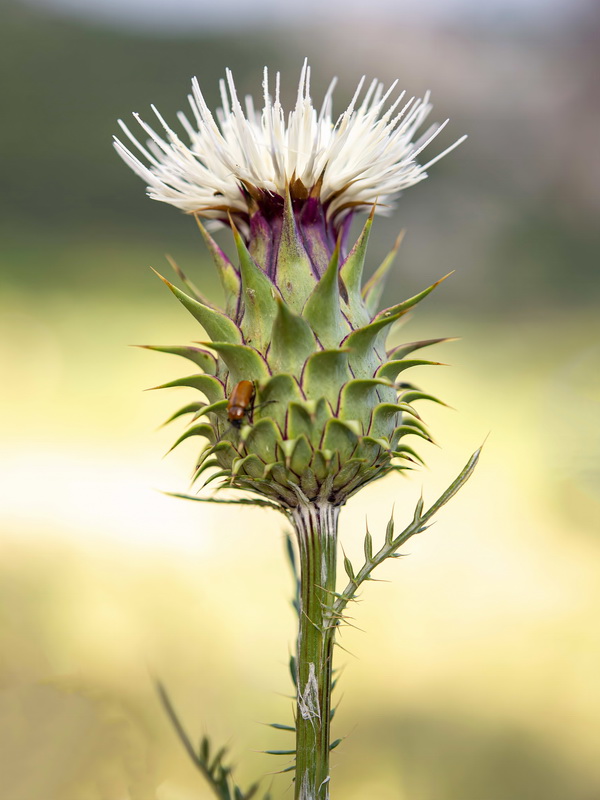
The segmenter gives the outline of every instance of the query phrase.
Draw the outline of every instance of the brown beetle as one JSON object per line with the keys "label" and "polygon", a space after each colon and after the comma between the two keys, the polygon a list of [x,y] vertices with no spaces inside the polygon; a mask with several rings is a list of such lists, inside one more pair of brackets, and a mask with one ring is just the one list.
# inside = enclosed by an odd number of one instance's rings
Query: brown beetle
{"label": "brown beetle", "polygon": [[227,405],[227,413],[229,422],[236,428],[240,428],[246,415],[250,422],[253,409],[253,403],[256,393],[254,383],[248,380],[242,380],[235,385],[229,397]]}

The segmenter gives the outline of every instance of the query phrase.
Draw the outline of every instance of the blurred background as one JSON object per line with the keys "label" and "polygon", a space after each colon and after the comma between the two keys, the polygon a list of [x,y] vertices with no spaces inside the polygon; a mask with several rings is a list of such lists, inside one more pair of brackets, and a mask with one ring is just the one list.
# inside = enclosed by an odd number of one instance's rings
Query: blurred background
{"label": "blurred background", "polygon": [[[389,293],[406,298],[452,269],[457,271],[415,314],[395,338],[462,337],[426,355],[453,366],[414,374],[417,381],[454,408],[422,407],[441,447],[423,451],[430,469],[377,483],[352,501],[342,518],[343,548],[358,562],[366,518],[374,538],[381,537],[393,504],[398,525],[409,517],[421,490],[433,500],[490,433],[478,471],[429,532],[404,548],[409,557],[384,567],[353,612],[358,629],[344,629],[337,664],[343,669],[334,736],[347,738],[333,754],[332,797],[354,800],[592,800],[600,799],[600,272],[599,48],[600,6],[581,0],[451,0],[277,3],[191,0],[4,0],[0,13],[0,267],[2,271],[0,331],[0,772],[5,800],[204,800],[210,792],[189,764],[157,701],[152,678],[163,679],[194,740],[206,732],[231,749],[241,783],[288,766],[287,761],[258,751],[289,748],[287,736],[260,723],[290,722],[293,712],[287,668],[295,627],[282,519],[269,511],[229,509],[174,500],[161,491],[185,491],[196,448],[190,443],[161,461],[177,431],[156,428],[187,397],[186,390],[143,394],[143,389],[187,373],[186,365],[127,345],[184,343],[199,338],[196,326],[148,269],[167,272],[166,252],[214,299],[219,291],[193,221],[170,207],[146,200],[143,185],[111,151],[118,120],[155,103],[169,121],[185,105],[190,79],[197,74],[210,106],[218,104],[217,81],[231,66],[240,92],[260,95],[262,65],[282,70],[284,95],[291,102],[303,57],[310,57],[315,101],[337,73],[336,110],[343,111],[361,74],[400,83],[410,94],[433,90],[434,119],[452,118],[439,148],[466,132],[470,139],[401,198],[394,215],[377,223],[368,268],[374,269],[402,227],[407,231]],[[276,798],[292,797],[289,775],[267,776]]]}

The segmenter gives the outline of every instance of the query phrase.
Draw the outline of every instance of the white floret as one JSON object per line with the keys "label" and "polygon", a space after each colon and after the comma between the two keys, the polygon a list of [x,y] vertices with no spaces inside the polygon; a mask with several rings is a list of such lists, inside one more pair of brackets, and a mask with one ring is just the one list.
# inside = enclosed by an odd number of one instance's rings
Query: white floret
{"label": "white floret", "polygon": [[196,78],[192,80],[192,93],[189,97],[193,123],[180,111],[178,119],[189,140],[189,144],[184,143],[153,106],[154,113],[162,130],[161,135],[134,113],[135,118],[147,136],[147,144],[142,144],[123,122],[119,123],[131,146],[127,146],[115,137],[115,148],[124,161],[145,181],[151,198],[211,218],[222,218],[227,211],[247,213],[247,204],[242,185],[250,186],[284,197],[292,180],[299,180],[309,190],[318,184],[321,198],[330,218],[360,206],[369,207],[377,202],[379,211],[386,211],[401,191],[427,178],[427,169],[462,142],[465,136],[423,165],[416,159],[448,123],[434,124],[415,139],[431,110],[429,97],[405,99],[405,91],[390,102],[397,81],[385,93],[383,84],[373,80],[359,105],[364,83],[362,78],[346,111],[334,123],[332,113],[333,80],[317,113],[310,96],[310,68],[305,61],[302,69],[296,103],[286,120],[280,101],[280,74],[276,74],[274,98],[270,92],[268,70],[264,71],[262,111],[256,111],[252,97],[244,98],[244,109],[238,98],[231,71],[226,71],[226,81],[220,81],[222,106],[213,116],[205,101]]}

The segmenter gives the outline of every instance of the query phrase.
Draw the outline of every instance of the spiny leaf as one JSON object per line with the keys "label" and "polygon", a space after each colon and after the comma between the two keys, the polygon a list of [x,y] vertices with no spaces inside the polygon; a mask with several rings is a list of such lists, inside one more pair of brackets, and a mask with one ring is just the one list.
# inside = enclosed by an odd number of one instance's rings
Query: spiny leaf
{"label": "spiny leaf", "polygon": [[369,435],[374,438],[389,436],[389,432],[397,426],[398,415],[403,412],[409,413],[417,415],[410,405],[403,403],[380,403],[373,410],[369,431]]}
{"label": "spiny leaf", "polygon": [[364,549],[365,559],[367,562],[371,561],[373,554],[373,544],[372,537],[369,531],[367,530],[365,535],[364,544]]}
{"label": "spiny leaf", "polygon": [[233,505],[262,507],[276,510],[285,514],[286,512],[281,506],[266,500],[258,498],[254,499],[224,499],[209,497],[202,497],[182,493],[172,492],[164,492],[165,495],[181,499],[192,500],[190,501]]}
{"label": "spiny leaf", "polygon": [[235,458],[232,462],[231,467],[231,474],[232,478],[241,472],[243,468],[243,474],[244,474],[252,478],[261,478],[264,471],[264,462],[254,453],[239,458]]}
{"label": "spiny leaf", "polygon": [[386,362],[379,368],[376,374],[378,378],[384,378],[391,381],[395,381],[400,373],[407,369],[419,366],[425,366],[442,365],[441,362],[437,362],[425,360],[405,360],[401,359]]}
{"label": "spiny leaf", "polygon": [[294,375],[299,375],[306,360],[317,348],[316,341],[310,326],[305,319],[291,312],[286,303],[277,300],[277,315],[273,325],[271,342],[268,354],[268,361],[274,373],[285,372]]}
{"label": "spiny leaf", "polygon": [[[255,403],[255,416],[261,417],[264,409],[265,416],[272,417],[282,430],[285,425],[290,402],[302,400],[302,394],[296,380],[287,373],[276,374],[259,387],[258,403]],[[292,439],[296,436],[287,436]]]}
{"label": "spiny leaf", "polygon": [[268,276],[254,262],[243,240],[233,223],[231,224],[240,263],[240,271],[242,283],[242,298],[244,311],[242,326],[246,342],[253,345],[261,352],[265,351],[270,340],[273,322],[277,313],[276,298],[279,292]]}
{"label": "spiny leaf", "polygon": [[285,199],[284,208],[284,214],[279,249],[276,261],[276,280],[286,305],[300,314],[308,297],[314,288],[317,282],[310,260],[297,229],[292,203],[288,192]]}
{"label": "spiny leaf", "polygon": [[295,732],[296,728],[292,726],[287,725],[278,723],[267,723],[268,726],[278,730],[293,732]]}
{"label": "spiny leaf", "polygon": [[241,332],[235,323],[226,315],[195,300],[180,290],[157,272],[153,270],[161,280],[165,283],[175,296],[203,327],[211,340],[235,343],[241,343],[242,339]]}
{"label": "spiny leaf", "polygon": [[288,466],[298,477],[302,476],[312,460],[313,453],[313,449],[310,445],[307,437],[304,434],[296,440],[292,451],[288,460]]}
{"label": "spiny leaf", "polygon": [[357,458],[349,458],[341,467],[335,476],[333,483],[333,489],[336,490],[348,486],[359,471],[364,465],[364,460]]}
{"label": "spiny leaf", "polygon": [[212,375],[216,374],[217,365],[216,360],[212,354],[202,349],[190,346],[168,346],[146,345],[136,345],[140,348],[179,356],[183,357],[195,363],[206,373]]}
{"label": "spiny leaf", "polygon": [[208,399],[212,403],[224,398],[224,388],[221,382],[213,376],[203,375],[193,375],[180,378],[152,388],[151,390],[178,387],[187,387],[196,389],[204,394]]}
{"label": "spiny leaf", "polygon": [[292,681],[295,687],[297,685],[297,662],[295,656],[291,654],[289,661],[289,668]]}
{"label": "spiny leaf", "polygon": [[183,415],[190,413],[195,413],[201,410],[206,404],[199,402],[194,402],[186,405],[181,408],[169,417],[163,424],[163,427]]}
{"label": "spiny leaf", "polygon": [[[231,478],[231,473],[229,469],[222,469],[212,474],[202,483],[202,489],[215,481],[221,478]],[[214,465],[210,465],[215,467],[219,465],[217,461]]]}
{"label": "spiny leaf", "polygon": [[254,347],[240,344],[232,344],[224,342],[205,343],[216,351],[224,361],[230,373],[232,383],[237,384],[240,380],[261,381],[266,380],[270,375],[270,371],[264,359]]}
{"label": "spiny leaf", "polygon": [[376,319],[390,317],[405,314],[408,310],[416,305],[434,290],[439,285],[451,275],[454,273],[450,272],[418,294],[402,302],[380,312],[376,315]]}
{"label": "spiny leaf", "polygon": [[260,457],[262,461],[267,464],[272,462],[275,457],[277,444],[281,439],[281,433],[272,419],[268,418],[262,418],[252,426],[250,431],[246,440],[246,448],[249,453],[254,453]]}
{"label": "spiny leaf", "polygon": [[313,424],[310,412],[303,403],[295,402],[291,402],[288,407],[287,414],[287,430],[286,432],[287,438],[296,438],[303,434],[310,436],[313,430]]}
{"label": "spiny leaf", "polygon": [[416,505],[414,514],[413,519],[413,523],[418,523],[421,519],[422,513],[424,505],[424,500],[422,495]]}
{"label": "spiny leaf", "polygon": [[[211,426],[205,423],[201,423],[186,430],[175,442],[168,451],[168,453],[172,452],[177,446],[190,437],[199,436],[206,438],[210,441],[214,441],[214,431]],[[227,401],[220,401],[220,403],[224,403]]]}
{"label": "spiny leaf", "polygon": [[354,570],[352,564],[350,560],[347,556],[344,556],[344,567],[347,574],[351,581],[355,581],[355,575]]}
{"label": "spiny leaf", "polygon": [[471,476],[478,462],[482,449],[480,446],[471,457],[461,472],[449,487],[427,511],[421,518],[421,522],[426,522],[444,505],[455,495]]}
{"label": "spiny leaf", "polygon": [[379,363],[379,360],[375,353],[384,344],[388,329],[402,314],[399,313],[395,315],[377,318],[371,323],[355,330],[344,339],[342,345],[350,350],[350,365],[355,378],[372,378],[373,374]]}
{"label": "spiny leaf", "polygon": [[[207,470],[213,468],[219,467],[221,466],[218,460],[211,458],[202,463],[196,471],[194,477],[195,479]],[[229,474],[228,470],[225,474]]]}
{"label": "spiny leaf", "polygon": [[433,441],[429,433],[425,428],[425,426],[416,426],[408,423],[413,421],[408,419],[403,420],[403,424],[397,427],[392,434],[391,440],[392,446],[397,445],[398,441],[405,436],[412,435],[417,436],[429,442]]}
{"label": "spiny leaf", "polygon": [[318,284],[314,288],[305,305],[302,314],[318,338],[323,348],[328,349],[336,348],[349,329],[348,323],[343,317],[340,306],[340,299],[338,281],[339,241],[332,256],[328,267]]}
{"label": "spiny leaf", "polygon": [[215,308],[214,304],[209,301],[186,275],[176,262],[174,258],[168,254],[165,254],[169,264],[177,276],[194,298],[205,305]]}
{"label": "spiny leaf", "polygon": [[394,537],[394,525],[393,510],[392,515],[386,526],[385,538],[386,544],[391,545]]}
{"label": "spiny leaf", "polygon": [[401,557],[397,550],[411,537],[424,531],[429,527],[426,523],[435,515],[440,508],[452,498],[470,477],[477,464],[481,451],[480,447],[471,457],[459,475],[431,507],[424,514],[422,497],[417,504],[412,521],[399,535],[394,536],[394,526],[393,511],[386,529],[385,544],[371,561],[367,559],[355,577],[350,576],[350,582],[341,594],[337,596],[333,611],[337,618],[341,618],[347,603],[355,597],[357,589],[365,580],[369,580],[371,573],[376,566],[388,558]]}
{"label": "spiny leaf", "polygon": [[[233,443],[228,440],[220,439],[213,444],[209,444],[202,450],[197,459],[194,471],[194,475],[196,472],[208,458],[213,456],[217,458],[219,453],[223,453],[229,450],[228,459],[238,458],[239,454]],[[206,425],[206,428],[213,428],[209,425]],[[209,434],[207,430],[207,439]]]}
{"label": "spiny leaf", "polygon": [[356,379],[348,381],[341,391],[338,414],[345,419],[353,419],[361,421],[363,428],[362,432],[366,432],[370,417],[372,407],[378,400],[377,389],[381,386],[392,386],[391,382],[382,378]]}
{"label": "spiny leaf", "polygon": [[207,736],[203,736],[200,744],[199,751],[199,755],[205,763],[208,763],[210,756],[210,744],[209,740]]}
{"label": "spiny leaf", "polygon": [[400,245],[406,232],[402,231],[397,238],[393,248],[369,280],[365,284],[362,290],[362,294],[368,310],[371,315],[375,315],[384,289],[387,276],[395,260]]}
{"label": "spiny leaf", "polygon": [[323,448],[337,454],[342,461],[348,460],[352,455],[358,442],[358,438],[361,432],[351,421],[341,420],[337,418],[330,418],[326,424],[323,439]]}
{"label": "spiny leaf", "polygon": [[428,400],[436,403],[443,406],[448,407],[447,404],[434,396],[420,391],[408,391],[401,394],[401,398],[402,402],[409,403],[414,402],[418,400]]}
{"label": "spiny leaf", "polygon": [[412,448],[407,445],[401,445],[395,447],[392,451],[391,456],[405,459],[410,461],[413,460],[421,465],[425,466],[425,462],[421,456]]}
{"label": "spiny leaf", "polygon": [[216,769],[211,769],[210,762],[210,743],[206,736],[202,738],[199,749],[197,753],[179,719],[164,686],[156,680],[156,686],[162,704],[173,726],[178,737],[192,761],[221,800],[230,800],[229,778],[230,768],[219,765]]}
{"label": "spiny leaf", "polygon": [[361,289],[362,277],[368,242],[376,206],[374,206],[357,240],[348,256],[340,268],[340,276],[348,296],[348,304],[351,320],[354,326],[367,324],[370,320],[368,313],[361,296]]}
{"label": "spiny leaf", "polygon": [[426,340],[422,340],[409,343],[405,343],[392,348],[387,354],[388,358],[400,359],[404,359],[406,355],[417,350],[433,345],[446,342],[457,341],[457,337],[446,337]]}
{"label": "spiny leaf", "polygon": [[199,216],[195,214],[195,218],[208,250],[212,257],[216,267],[224,292],[226,300],[226,312],[229,317],[234,318],[240,291],[240,287],[241,283],[239,275],[234,267],[225,254],[210,235],[202,223]]}
{"label": "spiny leaf", "polygon": [[330,260],[330,247],[326,233],[327,222],[325,216],[323,205],[319,197],[320,190],[322,185],[322,175],[312,189],[299,215],[299,229],[302,233],[303,241],[317,275],[322,275],[326,270]]}
{"label": "spiny leaf", "polygon": [[292,765],[277,771],[278,772],[272,773],[268,773],[271,774],[283,774],[294,771],[296,768],[295,764],[292,764]]}
{"label": "spiny leaf", "polygon": [[249,218],[249,234],[246,238],[248,239],[248,250],[255,264],[270,277],[273,275],[273,268],[276,255],[274,251],[275,241],[276,238],[273,234],[273,230],[269,222],[259,209],[253,206],[250,211]]}
{"label": "spiny leaf", "polygon": [[302,376],[302,387],[306,396],[310,400],[326,399],[333,408],[337,407],[340,389],[350,380],[351,376],[348,366],[348,352],[344,350],[324,350],[313,354],[307,361]]}
{"label": "spiny leaf", "polygon": [[318,493],[319,485],[317,481],[315,473],[310,465],[304,471],[300,477],[300,486],[305,495],[311,500],[315,498]]}

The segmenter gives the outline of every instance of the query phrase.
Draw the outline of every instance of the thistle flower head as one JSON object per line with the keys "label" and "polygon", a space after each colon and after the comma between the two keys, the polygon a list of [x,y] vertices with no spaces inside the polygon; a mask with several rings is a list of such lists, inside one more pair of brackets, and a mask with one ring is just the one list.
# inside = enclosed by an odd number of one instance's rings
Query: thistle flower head
{"label": "thistle flower head", "polygon": [[277,72],[273,88],[265,67],[262,111],[257,110],[251,95],[239,100],[231,70],[220,83],[222,106],[213,116],[205,101],[197,79],[193,80],[189,101],[192,121],[180,111],[178,117],[189,143],[184,143],[153,106],[160,133],[135,114],[148,140],[144,146],[121,120],[120,126],[139,157],[117,138],[114,146],[128,165],[147,182],[149,197],[224,223],[230,214],[247,234],[251,215],[259,208],[269,217],[279,211],[288,192],[297,207],[307,202],[321,205],[326,218],[338,231],[344,219],[355,209],[369,209],[376,203],[378,212],[386,211],[400,192],[427,177],[427,168],[456,146],[462,139],[424,164],[418,162],[421,153],[447,124],[434,124],[418,134],[430,112],[429,94],[420,99],[396,92],[397,80],[387,89],[375,79],[365,90],[365,78],[361,80],[347,109],[335,120],[333,114],[333,92],[336,81],[332,82],[318,111],[310,97],[310,68],[305,61],[301,73],[295,106],[286,118],[280,99],[280,76]]}
{"label": "thistle flower head", "polygon": [[[192,423],[176,443],[197,435],[208,441],[196,464],[196,478],[212,467],[230,485],[257,493],[287,509],[309,501],[339,505],[365,484],[420,458],[404,440],[406,436],[430,438],[411,402],[428,397],[404,380],[404,371],[430,362],[406,357],[432,342],[415,342],[386,351],[386,339],[392,325],[434,288],[435,284],[409,300],[377,310],[394,251],[364,286],[361,278],[374,213],[386,207],[401,190],[425,178],[428,164],[420,165],[416,158],[444,126],[433,126],[414,140],[430,109],[428,100],[406,99],[374,81],[363,94],[362,80],[345,112],[333,123],[331,84],[319,113],[313,107],[309,92],[310,70],[304,64],[296,104],[286,122],[280,101],[278,75],[272,99],[265,70],[263,112],[256,112],[250,97],[242,110],[230,72],[222,86],[223,106],[213,117],[195,80],[190,101],[196,127],[179,115],[191,143],[186,146],[157,113],[163,132],[162,137],[137,117],[149,140],[146,147],[121,125],[148,164],[144,164],[117,140],[116,150],[148,184],[150,197],[232,226],[239,264],[230,261],[205,229],[200,226],[220,276],[225,294],[224,311],[205,301],[180,271],[189,295],[165,281],[206,332],[202,347],[154,347],[190,359],[202,372],[164,385],[196,388],[206,399],[181,408],[173,417],[193,413]],[[371,206],[372,212],[353,247],[346,249],[353,210]]]}

